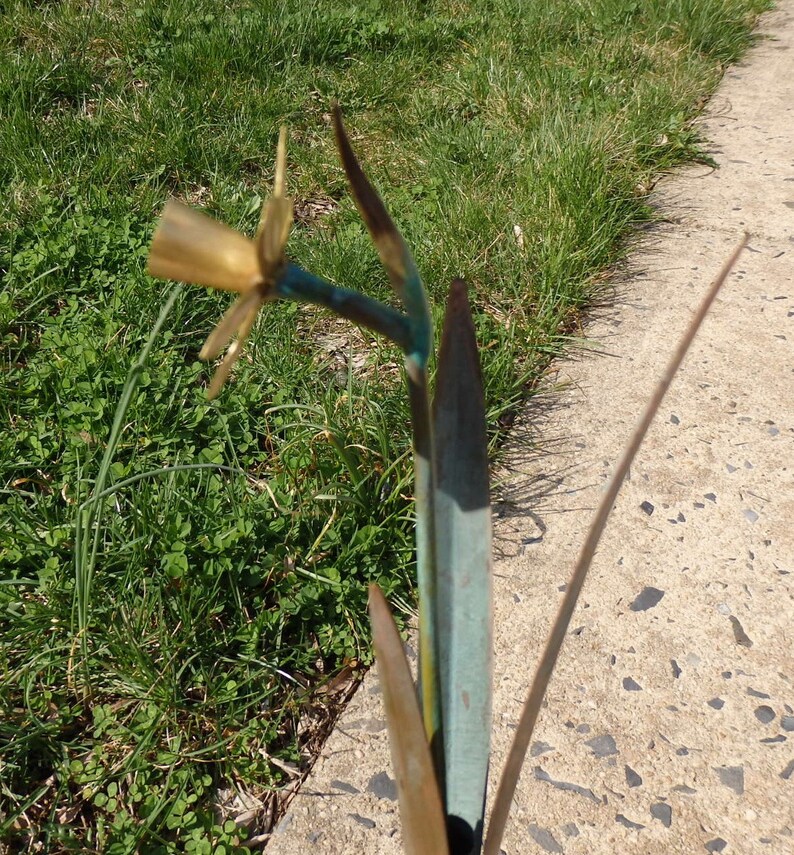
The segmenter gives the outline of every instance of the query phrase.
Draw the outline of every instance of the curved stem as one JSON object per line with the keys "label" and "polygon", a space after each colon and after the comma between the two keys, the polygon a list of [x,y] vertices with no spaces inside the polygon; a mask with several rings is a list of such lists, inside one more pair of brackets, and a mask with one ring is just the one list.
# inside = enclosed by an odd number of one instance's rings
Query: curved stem
{"label": "curved stem", "polygon": [[361,293],[334,285],[289,262],[275,285],[275,293],[282,298],[322,305],[340,316],[383,335],[398,344],[405,354],[414,351],[414,334],[409,320],[405,315],[393,308]]}

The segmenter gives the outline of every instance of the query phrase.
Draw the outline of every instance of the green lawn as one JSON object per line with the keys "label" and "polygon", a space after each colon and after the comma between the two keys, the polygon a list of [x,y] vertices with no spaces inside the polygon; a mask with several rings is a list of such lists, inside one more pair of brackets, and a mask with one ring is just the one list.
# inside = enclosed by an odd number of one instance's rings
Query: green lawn
{"label": "green lawn", "polygon": [[[271,802],[306,764],[317,738],[329,678],[370,658],[365,610],[367,583],[377,581],[399,610],[413,606],[408,416],[397,349],[318,311],[284,303],[267,307],[232,380],[216,402],[205,401],[210,368],[196,360],[202,342],[229,301],[222,295],[187,286],[177,294],[112,443],[114,414],[132,368],[173,288],[144,274],[148,243],[164,199],[173,194],[250,233],[271,180],[279,125],[289,125],[288,192],[297,202],[288,255],[319,276],[384,298],[389,285],[347,193],[330,130],[329,104],[340,100],[353,142],[417,259],[437,306],[454,275],[470,281],[481,347],[490,427],[495,440],[552,355],[566,346],[578,316],[627,247],[632,227],[652,217],[645,198],[659,172],[698,155],[693,119],[727,63],[741,55],[764,0],[425,0],[286,2],[10,2],[0,18],[0,342],[0,849],[58,852],[244,852],[243,832],[211,810],[217,788],[236,784]],[[98,483],[113,489],[77,517]],[[79,602],[87,630],[77,634]]]}

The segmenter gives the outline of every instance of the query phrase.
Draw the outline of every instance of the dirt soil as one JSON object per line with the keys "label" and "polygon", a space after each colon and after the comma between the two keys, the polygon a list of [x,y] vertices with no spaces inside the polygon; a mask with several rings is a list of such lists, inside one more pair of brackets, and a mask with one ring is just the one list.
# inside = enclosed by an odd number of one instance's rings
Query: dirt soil
{"label": "dirt soil", "polygon": [[[555,364],[549,383],[566,387],[533,398],[516,427],[504,463],[495,477],[495,690],[492,792],[536,662],[600,493],[651,389],[709,282],[746,229],[752,237],[667,397],[620,495],[580,601],[527,758],[504,844],[505,854],[720,853],[794,855],[794,282],[794,0],[784,0],[760,21],[764,40],[726,74],[702,124],[718,169],[691,167],[661,182],[654,197],[668,221],[645,232],[605,307],[595,310],[586,331],[590,346]],[[376,671],[369,674],[327,743],[321,759],[269,842],[267,855],[289,855],[311,851],[334,854],[401,853],[398,810]]]}

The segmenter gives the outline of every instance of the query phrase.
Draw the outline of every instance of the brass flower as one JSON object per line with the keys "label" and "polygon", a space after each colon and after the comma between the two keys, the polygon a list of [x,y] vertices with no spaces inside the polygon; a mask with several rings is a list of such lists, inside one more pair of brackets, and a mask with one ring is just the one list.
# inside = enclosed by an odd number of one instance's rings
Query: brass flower
{"label": "brass flower", "polygon": [[200,353],[200,359],[214,360],[232,337],[236,336],[213,377],[208,392],[208,399],[216,397],[229,375],[253,326],[258,312],[263,303],[274,298],[275,283],[285,263],[284,249],[292,222],[293,212],[292,200],[285,196],[286,146],[286,129],[282,128],[279,135],[273,193],[264,203],[256,236],[254,240],[175,200],[167,202],[153,239],[148,262],[149,275],[240,293],[239,298],[227,311],[209,336]]}

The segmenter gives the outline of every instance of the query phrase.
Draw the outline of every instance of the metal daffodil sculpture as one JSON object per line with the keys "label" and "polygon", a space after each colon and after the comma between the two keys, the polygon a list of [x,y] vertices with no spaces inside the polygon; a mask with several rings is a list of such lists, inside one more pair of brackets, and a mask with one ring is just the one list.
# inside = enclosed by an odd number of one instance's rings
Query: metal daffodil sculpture
{"label": "metal daffodil sculpture", "polygon": [[[453,282],[444,326],[435,399],[431,399],[427,368],[432,346],[432,326],[428,298],[411,253],[356,158],[337,107],[333,112],[335,137],[352,194],[404,312],[358,292],[331,283],[291,263],[284,253],[292,217],[292,205],[285,195],[286,147],[284,130],[279,139],[273,193],[264,206],[257,235],[253,240],[176,201],[168,201],[152,244],[148,270],[154,276],[236,292],[239,297],[212,332],[199,355],[214,360],[236,334],[208,389],[209,398],[218,394],[229,374],[264,302],[279,298],[315,303],[393,340],[404,352],[413,434],[419,610],[420,688],[415,694],[397,629],[381,592],[374,586],[369,597],[376,654],[385,684],[384,692],[403,821],[403,843],[408,853],[478,851],[482,836],[490,725],[490,518],[484,409],[479,364],[465,283]],[[434,434],[441,440],[437,455]]]}
{"label": "metal daffodil sculpture", "polygon": [[416,693],[399,634],[382,593],[375,585],[370,589],[370,612],[400,806],[404,850],[411,855],[494,855],[498,853],[515,786],[548,683],[601,532],[629,464],[697,328],[743,245],[730,258],[682,341],[667,374],[654,395],[614,475],[580,555],[522,713],[484,839],[484,815],[491,722],[491,526],[485,409],[477,346],[466,286],[460,279],[452,283],[443,327],[434,397],[430,395],[427,366],[432,344],[432,327],[427,297],[410,251],[354,155],[337,107],[333,115],[337,147],[357,206],[405,312],[326,281],[291,263],[283,254],[292,218],[292,204],[285,196],[285,132],[280,133],[273,194],[264,206],[257,235],[253,240],[177,202],[168,202],[152,245],[148,271],[153,275],[236,292],[240,295],[210,335],[200,355],[213,360],[236,334],[210,385],[208,395],[213,398],[225,383],[263,303],[278,298],[315,303],[393,340],[404,352],[412,423],[415,476],[416,544],[419,603],[419,689]]}
{"label": "metal daffodil sculpture", "polygon": [[263,303],[276,297],[275,284],[285,265],[284,250],[292,221],[293,209],[291,200],[285,197],[286,147],[286,129],[282,128],[279,136],[273,194],[264,204],[256,239],[252,240],[222,224],[174,200],[167,203],[151,247],[148,270],[152,276],[237,292],[241,295],[225,314],[208,338],[200,353],[200,359],[215,360],[234,334],[238,337],[231,345],[211,381],[207,397],[214,398],[222,388],[241,352]]}

